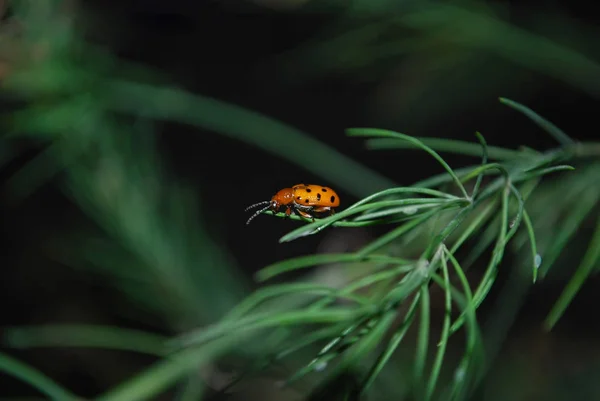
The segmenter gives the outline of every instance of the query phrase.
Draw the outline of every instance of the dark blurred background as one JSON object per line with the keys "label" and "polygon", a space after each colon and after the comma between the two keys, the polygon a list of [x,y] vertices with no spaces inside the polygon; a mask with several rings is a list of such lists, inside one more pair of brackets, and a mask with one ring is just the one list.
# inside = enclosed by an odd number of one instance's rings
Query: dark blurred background
{"label": "dark blurred background", "polygon": [[[263,0],[250,1],[132,0],[83,0],[64,5],[76,16],[75,33],[112,57],[110,73],[119,72],[120,62],[153,71],[150,80],[252,110],[291,126],[364,166],[380,182],[350,184],[353,171],[343,185],[320,175],[311,166],[329,161],[302,144],[302,160],[297,162],[219,132],[181,122],[152,122],[164,182],[184,182],[197,196],[193,218],[228,268],[225,274],[215,262],[203,279],[224,274],[237,283],[219,288],[221,277],[210,285],[227,300],[221,307],[227,309],[255,285],[251,274],[271,263],[298,255],[355,249],[385,229],[337,229],[280,245],[277,239],[301,223],[260,216],[247,226],[246,205],[268,199],[280,189],[299,183],[317,183],[334,187],[342,198],[342,208],[389,184],[407,185],[443,171],[425,152],[411,150],[369,151],[360,139],[346,137],[344,130],[351,127],[381,127],[416,136],[450,138],[475,142],[475,130],[483,133],[489,145],[514,148],[525,146],[543,151],[556,146],[552,138],[522,115],[497,102],[500,96],[525,104],[580,141],[597,140],[597,113],[600,88],[598,34],[598,18],[589,2],[460,2],[455,4],[502,18],[502,27],[453,17],[437,31],[428,25],[427,16],[400,19],[420,2]],[[103,245],[106,230],[66,193],[60,171],[16,203],[12,201],[12,177],[45,148],[43,143],[25,138],[12,140],[2,164],[2,258],[0,276],[1,326],[61,323],[88,323],[130,327],[170,335],[189,325],[176,326],[168,310],[169,294],[152,293],[161,307],[153,308],[128,293],[128,286],[114,286],[115,278],[83,255],[63,251],[84,246],[82,238],[94,243],[92,252],[110,252],[111,245]],[[474,399],[491,400],[600,400],[600,390],[593,378],[600,374],[599,343],[595,312],[599,280],[591,276],[553,332],[544,332],[541,323],[569,277],[568,270],[529,289],[487,384]],[[155,358],[126,352],[63,347],[9,350],[76,393],[89,398],[124,380],[152,362]],[[12,378],[1,378],[1,397],[37,395],[36,391]],[[18,23],[9,1],[3,1],[5,38],[9,38]],[[3,115],[24,107],[19,99],[3,94]],[[454,167],[476,164],[478,159],[447,154],[447,161]],[[113,268],[126,277],[130,255],[124,255]],[[586,61],[553,50],[557,46],[586,54]],[[496,293],[492,293],[481,313],[493,311]],[[283,132],[276,140],[288,148],[295,146]],[[125,130],[146,122],[124,118]],[[249,399],[297,399],[283,395]],[[592,229],[583,225],[580,232],[589,238]],[[217,319],[218,312],[207,312],[206,321]],[[137,139],[130,144],[130,155],[136,155]],[[585,249],[571,251],[578,261]],[[431,16],[431,24],[450,15]],[[499,283],[510,278],[501,271]],[[517,36],[528,32],[528,42]],[[169,392],[160,399],[175,399]],[[374,33],[363,28],[377,25]],[[199,309],[211,310],[210,302]]]}

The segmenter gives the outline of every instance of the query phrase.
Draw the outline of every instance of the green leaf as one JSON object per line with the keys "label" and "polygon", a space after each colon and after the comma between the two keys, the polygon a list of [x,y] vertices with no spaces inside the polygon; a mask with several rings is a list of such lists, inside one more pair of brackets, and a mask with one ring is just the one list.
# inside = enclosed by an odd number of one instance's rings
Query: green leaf
{"label": "green leaf", "polygon": [[514,182],[518,182],[530,180],[530,179],[557,172],[567,171],[571,171],[575,169],[575,168],[569,165],[562,165],[558,166],[555,166],[547,168],[540,169],[529,171],[519,174],[519,176],[515,178]]}
{"label": "green leaf", "polygon": [[543,129],[549,134],[557,140],[557,142],[564,146],[570,145],[574,143],[574,140],[552,123],[539,115],[529,108],[512,100],[500,97],[500,102],[522,113]]}
{"label": "green leaf", "polygon": [[399,264],[405,264],[412,263],[408,260],[384,255],[368,255],[364,256],[356,253],[347,253],[343,254],[319,254],[302,256],[289,259],[269,265],[258,271],[255,275],[258,281],[265,281],[284,273],[306,268],[316,266],[337,263],[357,263],[367,261],[382,263]]}
{"label": "green leaf", "polygon": [[539,270],[540,277],[545,277],[549,270],[553,265],[556,260],[561,254],[566,245],[576,232],[582,223],[596,205],[600,197],[600,191],[588,188],[583,189],[576,201],[575,205],[571,206],[568,214],[561,224],[560,229],[553,238],[551,242],[547,247],[547,251],[542,256],[544,263]]}
{"label": "green leaf", "polygon": [[396,278],[399,274],[406,273],[411,271],[419,265],[416,261],[409,264],[403,264],[393,267],[388,267],[384,270],[380,272],[369,273],[368,275],[352,282],[341,290],[340,293],[349,293],[365,287],[370,286],[384,280]]}
{"label": "green leaf", "polygon": [[[445,173],[441,173],[419,181],[415,182],[413,185],[417,187],[422,187],[431,188],[440,186],[448,183],[453,181],[453,178],[449,175]],[[454,170],[457,176],[462,177],[468,174],[471,176],[473,169],[481,167],[480,165],[473,165]],[[483,175],[494,175],[498,173],[494,171],[485,171]],[[463,178],[461,178],[461,182],[467,181]]]}
{"label": "green leaf", "polygon": [[[408,218],[420,213],[421,215],[426,209],[436,208],[440,209],[440,206],[449,206],[449,202],[440,203],[440,201],[432,200],[431,202],[414,205],[410,205],[373,211],[368,211],[354,219],[354,221],[376,221],[385,217],[389,218],[396,216],[396,218]],[[465,202],[461,200],[456,202],[456,205]]]}
{"label": "green leaf", "polygon": [[377,360],[370,369],[365,378],[361,387],[363,395],[369,390],[377,377],[386,365],[404,338],[413,321],[416,314],[416,306],[418,305],[421,292],[415,294],[402,323],[394,333],[391,338],[387,343],[384,350],[380,354]]}
{"label": "green leaf", "polygon": [[376,251],[406,233],[423,223],[439,212],[437,209],[426,213],[392,230],[376,239],[358,251],[358,255],[365,256]]}
{"label": "green leaf", "polygon": [[[476,136],[480,143],[482,150],[482,163],[481,161],[482,166],[486,165],[488,161],[489,153],[489,148],[483,136],[478,132],[476,132]],[[483,179],[484,171],[481,171],[478,175],[471,197],[474,199],[478,193],[481,183]]]}
{"label": "green leaf", "polygon": [[[477,243],[471,247],[468,254],[464,258],[462,265],[466,267],[466,268],[470,268],[475,262],[484,252],[485,250],[489,248],[492,243],[497,236],[497,232],[500,221],[501,216],[495,216],[493,221],[489,222],[482,233],[477,236]],[[494,204],[497,200],[497,198],[494,198]]]}
{"label": "green leaf", "polygon": [[159,87],[133,82],[115,80],[106,84],[109,97],[106,102],[106,106],[116,111],[162,120],[175,121],[216,132],[257,147],[278,157],[282,157],[304,169],[356,196],[361,197],[396,185],[392,182],[303,132],[274,119],[238,106],[204,96],[196,95],[175,88]]}
{"label": "green leaf", "polygon": [[120,383],[112,389],[97,397],[95,401],[145,401],[153,398],[186,377],[193,372],[197,372],[201,367],[233,347],[239,341],[241,336],[228,336],[215,341],[208,346],[189,349],[161,360],[133,378]]}
{"label": "green leaf", "polygon": [[[476,379],[482,378],[481,370],[477,364],[483,357],[482,344],[480,340],[480,334],[476,316],[476,309],[477,309],[469,283],[460,264],[452,253],[451,254],[445,247],[444,252],[452,264],[462,285],[465,299],[464,303],[461,305],[459,296],[454,294],[453,299],[459,306],[463,308],[467,329],[465,332],[466,338],[466,348],[461,361],[455,373],[455,377],[450,384],[450,395],[463,394],[470,384],[468,380],[469,377],[474,375]],[[449,396],[448,395],[447,399],[461,399]],[[453,328],[450,328],[451,333]]]}
{"label": "green leaf", "polygon": [[[377,324],[377,320],[367,315],[351,323],[338,335],[327,343],[309,363],[299,370],[291,377],[286,381],[286,385],[290,385],[317,369],[318,365],[327,366],[332,361],[342,354],[348,351],[350,347],[360,341],[364,334],[365,326],[368,326],[365,331],[370,334],[372,327],[369,323]],[[337,369],[328,376],[335,377],[346,370],[342,366],[338,365]],[[344,366],[348,367],[348,363]]]}
{"label": "green leaf", "polygon": [[61,324],[59,325],[48,325],[21,327],[8,327],[4,329],[3,341],[7,346],[17,348],[54,347],[79,347],[112,349],[136,352],[159,356],[165,355],[165,345],[166,337],[142,331],[108,326],[91,325]]}
{"label": "green leaf", "polygon": [[379,345],[396,318],[397,314],[396,310],[390,310],[382,315],[364,337],[355,344],[346,352],[337,369],[341,372],[350,369],[361,366],[362,362],[366,359],[367,355]]}
{"label": "green leaf", "polygon": [[431,374],[425,392],[425,400],[430,400],[434,393],[441,369],[450,333],[450,329],[452,306],[452,296],[446,258],[444,255],[441,259],[444,284],[442,288],[445,290],[445,311],[444,318],[436,355],[433,365],[431,369]]}
{"label": "green leaf", "polygon": [[81,399],[59,385],[42,373],[30,366],[4,353],[0,352],[0,370],[6,374],[17,378],[30,385],[53,400],[68,401],[76,401]]}
{"label": "green leaf", "polygon": [[[475,307],[478,307],[483,301],[496,277],[497,271],[497,265],[499,264],[503,254],[507,236],[508,218],[508,208],[510,188],[508,183],[502,193],[501,201],[500,228],[496,241],[496,244],[490,260],[474,296]],[[455,332],[461,327],[464,322],[464,314],[461,314],[456,320],[450,329],[451,333]]]}
{"label": "green leaf", "polygon": [[264,313],[258,313],[232,321],[225,321],[194,331],[182,335],[170,341],[173,347],[177,348],[195,346],[209,342],[228,334],[233,337],[241,336],[248,332],[252,332],[264,328],[312,323],[334,323],[351,320],[372,310],[372,307],[362,308],[356,308],[354,311],[347,308],[336,308],[332,307],[325,310],[307,310],[293,311],[274,314],[270,312]]}
{"label": "green leaf", "polygon": [[597,222],[595,231],[589,243],[587,251],[582,260],[575,273],[563,291],[543,324],[547,330],[551,330],[564,313],[586,280],[593,269],[600,260],[600,217]]}
{"label": "green leaf", "polygon": [[[420,321],[417,339],[413,377],[415,390],[420,394],[423,381],[424,372],[427,359],[427,354],[429,339],[430,327],[430,298],[428,286],[424,283],[420,289]],[[422,397],[416,397],[419,399]]]}
{"label": "green leaf", "polygon": [[[481,146],[475,143],[457,140],[441,138],[421,137],[414,137],[437,152],[445,152],[476,157],[482,157]],[[411,149],[420,147],[410,142],[407,142],[400,139],[390,138],[376,138],[365,141],[367,148],[372,150],[393,149]],[[515,150],[491,146],[487,148],[490,160],[506,160],[525,156],[523,152]]]}
{"label": "green leaf", "polygon": [[204,381],[198,379],[197,373],[193,372],[188,375],[188,379],[184,382],[177,396],[175,401],[195,401],[202,400],[205,389],[206,389]]}
{"label": "green leaf", "polygon": [[404,140],[424,150],[437,160],[451,176],[463,195],[465,199],[470,199],[464,187],[452,169],[439,154],[419,140],[413,137],[399,133],[387,130],[370,128],[354,128],[346,130],[349,136],[367,136],[384,137],[400,139]]}
{"label": "green leaf", "polygon": [[442,230],[441,232],[430,241],[429,245],[422,255],[422,258],[426,260],[433,258],[439,246],[445,242],[448,238],[463,222],[474,210],[474,204],[472,204],[468,207],[462,208],[450,221]]}
{"label": "green leaf", "polygon": [[[430,204],[432,200],[428,199],[415,198],[417,199],[406,199],[385,201],[381,201],[368,204],[363,204],[351,207],[333,215],[305,225],[294,230],[280,238],[279,243],[291,241],[304,236],[316,234],[325,228],[340,220],[359,213],[365,211],[378,208],[425,204]],[[450,207],[458,204],[457,201],[439,201],[442,206]],[[430,215],[432,212],[426,212],[418,216]]]}
{"label": "green leaf", "polygon": [[[309,283],[285,283],[262,288],[258,290],[249,296],[222,320],[227,321],[238,319],[269,299],[278,297],[287,296],[284,300],[275,300],[279,307],[284,307],[289,308],[292,303],[291,298],[293,294],[299,293],[309,295],[321,295],[331,297],[335,299],[345,299],[350,300],[362,305],[370,304],[367,299],[358,295],[347,293],[343,293],[331,287]],[[302,300],[306,303],[306,298]]]}
{"label": "green leaf", "polygon": [[[492,213],[496,210],[497,202],[495,198],[488,202],[487,203],[482,210],[474,211],[475,217],[467,227],[463,230],[461,234],[452,247],[451,251],[452,253],[456,252],[465,241],[470,238],[474,236],[480,229],[480,225],[487,222],[492,217]],[[488,244],[493,240],[493,236]]]}
{"label": "green leaf", "polygon": [[533,225],[529,216],[525,209],[523,215],[526,227],[529,240],[531,246],[532,262],[532,271],[533,283],[536,283],[539,269],[541,262],[541,257],[537,251],[537,245]]}

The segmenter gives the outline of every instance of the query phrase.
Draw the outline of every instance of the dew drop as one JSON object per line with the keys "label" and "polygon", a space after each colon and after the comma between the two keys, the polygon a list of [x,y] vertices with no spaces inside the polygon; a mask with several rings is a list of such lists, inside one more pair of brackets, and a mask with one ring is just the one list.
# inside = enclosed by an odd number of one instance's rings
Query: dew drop
{"label": "dew drop", "polygon": [[460,368],[457,368],[454,375],[454,379],[456,382],[460,382],[464,380],[465,374],[466,373],[464,368],[462,367],[458,367]]}
{"label": "dew drop", "polygon": [[536,254],[534,260],[534,265],[536,269],[539,268],[542,262],[542,258],[540,254]]}
{"label": "dew drop", "polygon": [[314,368],[314,371],[319,372],[321,372],[325,370],[327,366],[327,362],[323,361],[321,361],[316,364]]}
{"label": "dew drop", "polygon": [[403,210],[406,215],[412,215],[416,213],[417,213],[418,209],[417,207],[407,207],[403,209]]}

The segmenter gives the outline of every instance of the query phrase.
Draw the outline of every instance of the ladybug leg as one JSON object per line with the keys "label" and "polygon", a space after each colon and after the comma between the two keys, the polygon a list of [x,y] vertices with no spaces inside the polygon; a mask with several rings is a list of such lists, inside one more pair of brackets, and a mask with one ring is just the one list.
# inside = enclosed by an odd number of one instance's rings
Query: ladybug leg
{"label": "ladybug leg", "polygon": [[335,212],[333,208],[324,206],[322,207],[318,207],[314,208],[314,211],[318,213],[322,213],[329,212],[330,215],[333,215]]}
{"label": "ladybug leg", "polygon": [[314,216],[313,216],[309,213],[300,209],[296,209],[296,210],[298,214],[306,219],[309,219],[313,221],[314,223]]}
{"label": "ladybug leg", "polygon": [[291,207],[289,206],[288,206],[285,211],[286,217],[286,218],[290,216],[292,211]]}

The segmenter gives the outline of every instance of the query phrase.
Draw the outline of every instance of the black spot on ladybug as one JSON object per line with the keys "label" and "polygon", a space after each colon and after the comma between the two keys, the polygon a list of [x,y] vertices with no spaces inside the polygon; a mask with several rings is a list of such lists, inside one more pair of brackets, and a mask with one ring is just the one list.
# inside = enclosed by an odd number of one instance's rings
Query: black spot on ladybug
{"label": "black spot on ladybug", "polygon": [[305,203],[309,203],[309,199],[305,199]]}
{"label": "black spot on ladybug", "polygon": [[335,202],[335,196],[331,196],[330,200],[332,204],[333,203]]}
{"label": "black spot on ladybug", "polygon": [[310,193],[311,192],[313,191],[309,188],[306,188],[306,192]]}
{"label": "black spot on ladybug", "polygon": [[327,189],[325,188],[321,188],[322,193],[323,192],[327,192]]}
{"label": "black spot on ladybug", "polygon": [[301,196],[297,196],[297,200],[301,200]]}
{"label": "black spot on ladybug", "polygon": [[317,193],[317,200],[320,201],[321,199],[321,194],[319,193]]}

